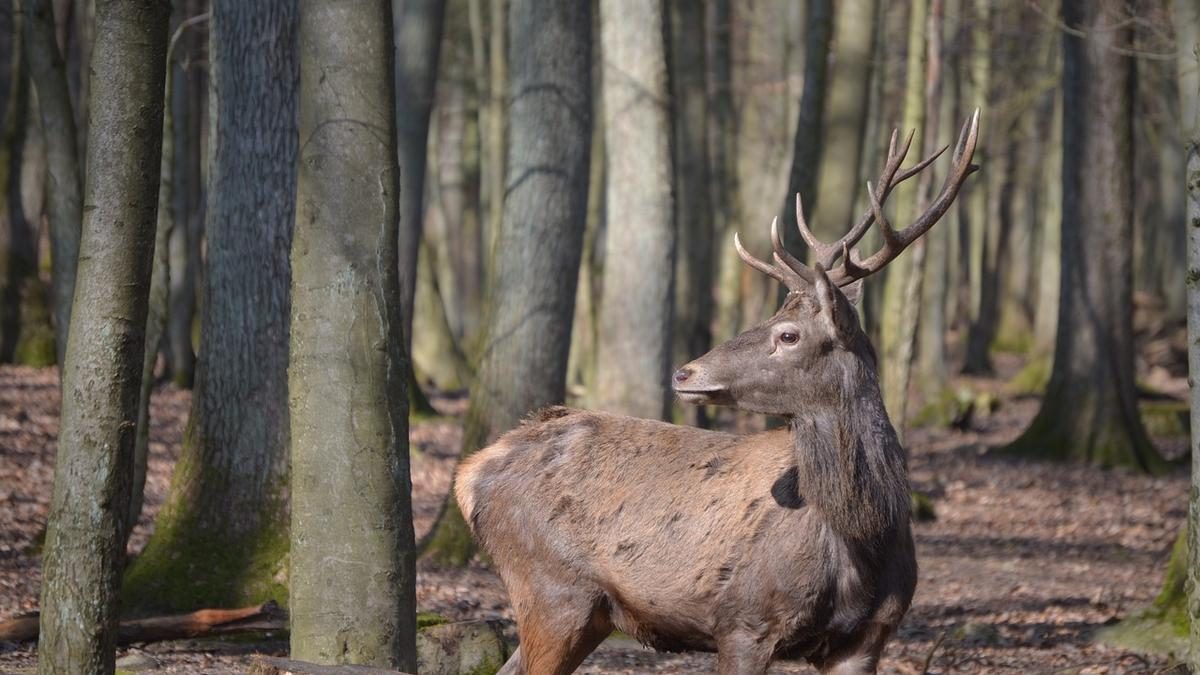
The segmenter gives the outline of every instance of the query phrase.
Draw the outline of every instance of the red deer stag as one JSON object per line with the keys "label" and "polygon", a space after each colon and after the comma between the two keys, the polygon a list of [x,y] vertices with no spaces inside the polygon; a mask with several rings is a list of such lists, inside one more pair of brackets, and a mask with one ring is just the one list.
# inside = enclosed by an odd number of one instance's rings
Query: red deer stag
{"label": "red deer stag", "polygon": [[[517,619],[520,645],[501,673],[570,674],[615,627],[656,649],[717,651],[720,674],[763,674],[774,657],[806,658],[824,673],[874,673],[882,650],[909,607],[918,578],[909,518],[910,499],[905,456],[881,401],[875,353],[853,310],[864,277],[880,270],[934,225],[950,206],[973,167],[979,111],[961,129],[949,174],[931,206],[905,229],[894,231],[885,218],[883,203],[895,186],[926,168],[945,148],[908,170],[899,170],[913,136],[898,150],[895,132],[877,185],[867,184],[871,207],[843,238],[830,245],[816,240],[805,222],[797,195],[797,226],[817,260],[810,268],[787,253],[772,223],[773,264],[754,258],[733,238],[742,260],[785,285],[790,292],[774,317],[682,367],[673,377],[676,394],[688,403],[724,405],[789,418],[789,429],[742,436],[608,414],[555,407],[542,410],[463,463],[457,474],[457,502],[507,587]],[[883,247],[865,260],[851,250],[874,222],[879,224]]]}

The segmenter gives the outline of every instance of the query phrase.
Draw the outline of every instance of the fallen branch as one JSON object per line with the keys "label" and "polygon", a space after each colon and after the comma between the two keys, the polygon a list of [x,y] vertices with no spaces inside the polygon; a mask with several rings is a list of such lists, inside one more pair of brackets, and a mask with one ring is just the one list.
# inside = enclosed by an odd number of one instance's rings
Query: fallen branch
{"label": "fallen branch", "polygon": [[[237,609],[204,609],[185,614],[122,620],[119,625],[117,640],[120,645],[141,642],[149,642],[251,631],[268,631],[283,630],[287,628],[287,614],[273,600],[261,605]],[[23,642],[37,640],[39,631],[39,614],[35,613],[0,622],[0,642]]]}

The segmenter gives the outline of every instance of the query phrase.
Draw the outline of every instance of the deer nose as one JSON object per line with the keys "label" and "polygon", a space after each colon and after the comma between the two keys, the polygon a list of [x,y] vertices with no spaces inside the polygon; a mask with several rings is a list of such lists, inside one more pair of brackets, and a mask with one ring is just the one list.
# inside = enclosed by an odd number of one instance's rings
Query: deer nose
{"label": "deer nose", "polygon": [[674,373],[673,378],[676,383],[682,383],[689,379],[692,374],[692,369],[685,367],[678,370]]}

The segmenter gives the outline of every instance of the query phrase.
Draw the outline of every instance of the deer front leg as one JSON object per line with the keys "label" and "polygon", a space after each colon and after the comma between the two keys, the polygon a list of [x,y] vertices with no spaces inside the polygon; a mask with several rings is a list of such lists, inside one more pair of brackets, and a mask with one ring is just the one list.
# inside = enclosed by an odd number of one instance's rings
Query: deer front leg
{"label": "deer front leg", "polygon": [[747,631],[739,631],[718,639],[718,675],[765,675],[770,664],[775,645],[763,637]]}

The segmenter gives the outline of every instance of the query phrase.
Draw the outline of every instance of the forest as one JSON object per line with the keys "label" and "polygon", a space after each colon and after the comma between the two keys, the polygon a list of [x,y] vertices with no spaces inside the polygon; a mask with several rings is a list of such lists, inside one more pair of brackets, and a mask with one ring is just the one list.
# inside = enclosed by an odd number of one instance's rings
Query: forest
{"label": "forest", "polygon": [[0,0],[0,673],[520,674],[589,673],[1200,673],[1200,442],[1200,397],[1188,374],[1200,368],[1200,0]]}

